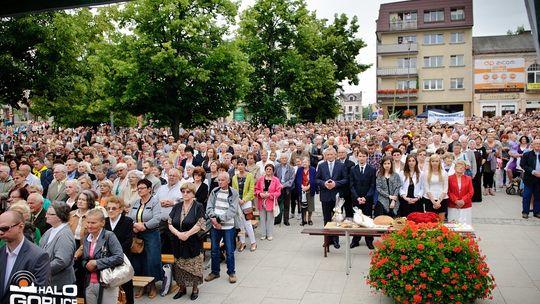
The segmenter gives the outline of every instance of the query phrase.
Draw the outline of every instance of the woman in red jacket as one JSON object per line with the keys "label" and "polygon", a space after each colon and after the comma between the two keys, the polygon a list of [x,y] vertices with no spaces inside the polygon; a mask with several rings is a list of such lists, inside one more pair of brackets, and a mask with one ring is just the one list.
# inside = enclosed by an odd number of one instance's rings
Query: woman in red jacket
{"label": "woman in red jacket", "polygon": [[448,206],[448,220],[471,225],[472,223],[472,197],[474,193],[471,177],[464,174],[467,165],[465,160],[458,160],[455,164],[455,174],[448,177],[448,195],[449,199]]}

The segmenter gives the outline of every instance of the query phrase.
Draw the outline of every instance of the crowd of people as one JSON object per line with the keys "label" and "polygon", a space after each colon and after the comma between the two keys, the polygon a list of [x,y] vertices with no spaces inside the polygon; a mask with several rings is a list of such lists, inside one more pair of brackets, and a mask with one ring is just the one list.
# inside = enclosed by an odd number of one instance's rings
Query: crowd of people
{"label": "crowd of people", "polygon": [[[91,128],[60,129],[51,127],[45,122],[33,122],[22,128],[1,128],[0,203],[0,283],[0,303],[5,303],[9,294],[8,281],[19,267],[27,267],[36,273],[37,285],[60,286],[77,283],[79,294],[89,303],[115,303],[120,288],[104,287],[100,282],[100,273],[105,269],[121,265],[126,257],[134,267],[135,275],[155,278],[146,287],[135,290],[131,280],[121,286],[129,303],[147,294],[150,299],[158,294],[156,283],[164,278],[161,254],[174,254],[173,274],[178,290],[173,299],[183,297],[191,287],[191,300],[197,299],[200,284],[220,278],[220,262],[225,259],[229,283],[237,283],[234,252],[257,251],[257,234],[260,241],[273,241],[276,225],[290,225],[295,218],[302,225],[312,225],[316,200],[321,202],[324,224],[332,220],[336,201],[344,201],[343,212],[350,218],[357,209],[369,216],[388,215],[392,217],[405,216],[413,212],[435,212],[441,220],[472,224],[472,206],[486,196],[501,195],[496,192],[522,179],[523,197],[522,218],[529,218],[532,204],[533,217],[540,218],[540,112],[529,112],[490,118],[468,118],[465,124],[427,124],[425,120],[384,120],[336,122],[325,124],[304,124],[292,126],[253,127],[243,123],[215,123],[206,128],[180,129],[180,138],[174,138],[169,129],[152,127],[119,129],[115,132],[107,125]],[[211,244],[211,272],[204,278],[202,240],[209,237]],[[23,263],[18,262],[22,252],[31,252],[33,258]],[[252,224],[255,210],[260,215],[257,229]],[[365,238],[366,247],[373,249],[373,238]],[[354,238],[350,247],[360,246],[360,238]],[[335,249],[340,247],[339,238],[331,239]]]}

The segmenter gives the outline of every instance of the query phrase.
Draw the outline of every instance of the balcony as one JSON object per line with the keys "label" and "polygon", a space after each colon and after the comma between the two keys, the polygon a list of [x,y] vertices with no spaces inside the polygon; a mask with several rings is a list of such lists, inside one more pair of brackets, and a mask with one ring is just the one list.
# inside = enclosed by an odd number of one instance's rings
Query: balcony
{"label": "balcony", "polygon": [[402,43],[400,44],[378,44],[377,47],[377,54],[380,55],[384,55],[405,54],[416,54],[418,51],[418,47],[417,43]]}
{"label": "balcony", "polygon": [[390,30],[392,31],[396,31],[413,30],[417,29],[417,20],[400,20],[396,21],[390,21]]}
{"label": "balcony", "polygon": [[411,89],[407,90],[405,89],[391,90],[386,89],[384,90],[378,90],[377,93],[377,99],[408,99],[406,98],[413,99],[417,99],[418,97],[417,89]]}
{"label": "balcony", "polygon": [[387,77],[402,76],[406,76],[408,75],[412,77],[413,76],[417,75],[417,68],[415,67],[387,67],[377,68],[377,76],[380,77]]}

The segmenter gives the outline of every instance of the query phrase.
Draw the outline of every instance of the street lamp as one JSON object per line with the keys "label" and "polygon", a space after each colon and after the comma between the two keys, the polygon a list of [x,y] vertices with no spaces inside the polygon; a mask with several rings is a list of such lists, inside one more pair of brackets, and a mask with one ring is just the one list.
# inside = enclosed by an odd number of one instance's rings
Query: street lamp
{"label": "street lamp", "polygon": [[408,58],[407,77],[407,110],[409,110],[410,104],[410,69],[411,61],[410,54],[411,40],[409,39],[407,40],[408,48],[408,54],[407,52]]}

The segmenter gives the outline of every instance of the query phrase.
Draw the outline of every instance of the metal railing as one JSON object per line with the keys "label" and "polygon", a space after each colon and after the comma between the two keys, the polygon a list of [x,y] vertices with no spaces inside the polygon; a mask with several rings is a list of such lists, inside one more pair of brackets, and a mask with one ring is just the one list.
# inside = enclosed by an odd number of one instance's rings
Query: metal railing
{"label": "metal railing", "polygon": [[406,67],[402,68],[403,67],[383,67],[377,69],[377,76],[397,76],[416,75],[417,73],[417,68],[415,67],[409,67],[411,68]]}
{"label": "metal railing", "polygon": [[417,29],[417,20],[402,20],[400,21],[390,21],[390,30],[394,31],[409,30]]}
{"label": "metal railing", "polygon": [[401,53],[418,52],[418,43],[414,43],[410,42],[412,43],[391,44],[378,44],[377,47],[377,53],[379,54],[392,53]]}

